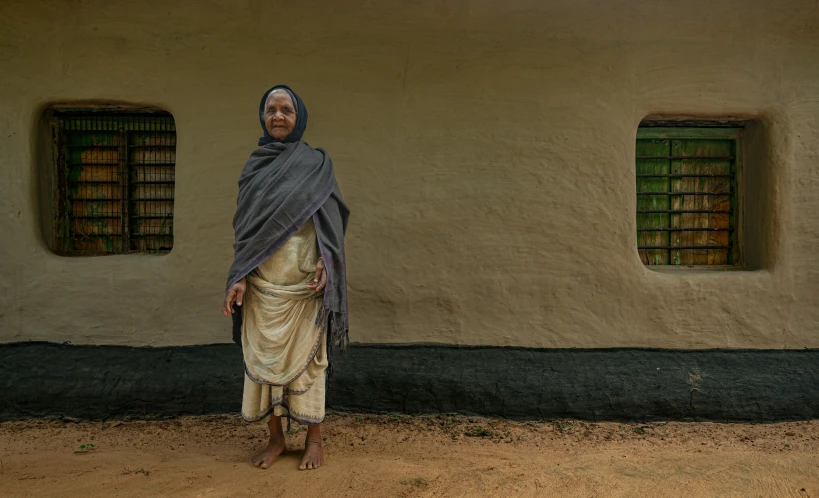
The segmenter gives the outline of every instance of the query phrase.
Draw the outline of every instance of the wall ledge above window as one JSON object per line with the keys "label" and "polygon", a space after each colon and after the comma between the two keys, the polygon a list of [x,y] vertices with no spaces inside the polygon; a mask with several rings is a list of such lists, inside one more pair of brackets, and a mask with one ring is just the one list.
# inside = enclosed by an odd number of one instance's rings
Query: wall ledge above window
{"label": "wall ledge above window", "polygon": [[646,265],[646,268],[652,271],[663,273],[679,274],[689,272],[710,272],[714,273],[733,272],[744,272],[752,269],[739,265]]}
{"label": "wall ledge above window", "polygon": [[659,115],[651,115],[644,118],[639,124],[639,128],[672,127],[715,128],[743,128],[751,119],[744,117],[731,116],[709,117],[701,117],[682,115],[667,116]]}

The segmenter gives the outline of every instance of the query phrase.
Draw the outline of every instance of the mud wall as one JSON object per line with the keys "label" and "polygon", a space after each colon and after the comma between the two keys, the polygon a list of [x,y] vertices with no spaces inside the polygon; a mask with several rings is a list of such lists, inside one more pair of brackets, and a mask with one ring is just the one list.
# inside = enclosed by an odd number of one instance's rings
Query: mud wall
{"label": "mud wall", "polygon": [[[230,342],[229,323],[218,314],[231,252],[237,176],[259,133],[256,110],[261,93],[273,83],[289,83],[304,97],[311,114],[306,140],[331,152],[342,189],[353,213],[347,241],[353,341],[365,343],[429,343],[556,348],[818,348],[819,136],[819,15],[814,1],[617,1],[423,1],[396,3],[301,1],[297,9],[285,2],[4,2],[0,7],[0,58],[2,62],[0,132],[0,342],[45,341],[84,344],[172,346]],[[174,250],[167,256],[58,257],[47,250],[43,228],[49,215],[40,208],[40,116],[50,103],[94,100],[161,106],[174,114],[178,133]],[[765,209],[749,208],[748,243],[757,244],[752,271],[648,270],[639,261],[636,248],[634,155],[636,128],[642,117],[655,114],[755,117],[748,193],[764,200]]]}

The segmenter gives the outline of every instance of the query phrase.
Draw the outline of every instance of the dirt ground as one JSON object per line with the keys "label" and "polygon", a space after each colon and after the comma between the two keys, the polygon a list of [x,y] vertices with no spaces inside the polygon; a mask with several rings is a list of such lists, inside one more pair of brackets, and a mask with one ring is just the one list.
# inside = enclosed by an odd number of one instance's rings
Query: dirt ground
{"label": "dirt ground", "polygon": [[[615,497],[707,496],[746,497],[819,497],[819,421],[761,425],[694,423],[641,424],[589,423],[569,420],[543,423],[523,423],[444,415],[428,416],[332,414],[325,424],[326,465],[315,471],[297,471],[300,451],[291,451],[267,470],[255,469],[249,462],[250,455],[262,446],[267,432],[262,424],[245,424],[236,416],[189,417],[170,420],[94,422],[52,421],[9,422],[0,424],[0,496],[127,496],[232,497],[236,496],[329,497],[494,497],[498,496]],[[304,430],[294,423],[288,438],[288,448],[302,449]]]}

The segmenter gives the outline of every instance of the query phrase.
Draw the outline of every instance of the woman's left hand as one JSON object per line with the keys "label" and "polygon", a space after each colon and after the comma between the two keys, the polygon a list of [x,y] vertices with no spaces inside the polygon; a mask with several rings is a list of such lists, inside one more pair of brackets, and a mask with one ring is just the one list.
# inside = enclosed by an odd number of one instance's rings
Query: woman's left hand
{"label": "woman's left hand", "polygon": [[321,258],[316,264],[316,274],[314,279],[312,282],[308,282],[307,287],[309,289],[318,292],[322,291],[325,287],[327,282],[327,274],[324,262]]}

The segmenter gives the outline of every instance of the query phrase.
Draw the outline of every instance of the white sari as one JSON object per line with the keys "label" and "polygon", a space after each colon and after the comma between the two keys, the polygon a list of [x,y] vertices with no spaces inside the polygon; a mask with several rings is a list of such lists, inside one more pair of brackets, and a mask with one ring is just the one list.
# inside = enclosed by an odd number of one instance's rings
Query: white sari
{"label": "white sari", "polygon": [[326,332],[316,325],[316,319],[322,303],[321,294],[308,289],[307,285],[315,276],[315,268],[319,255],[314,225],[311,218],[275,253],[247,276],[247,287],[243,304],[242,342],[245,370],[242,415],[246,421],[258,421],[266,418],[271,414],[290,417],[302,424],[317,424],[323,421],[325,414],[325,371],[327,367]]}

